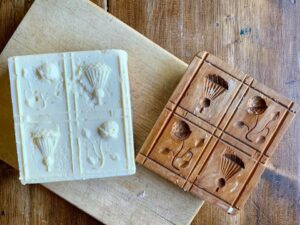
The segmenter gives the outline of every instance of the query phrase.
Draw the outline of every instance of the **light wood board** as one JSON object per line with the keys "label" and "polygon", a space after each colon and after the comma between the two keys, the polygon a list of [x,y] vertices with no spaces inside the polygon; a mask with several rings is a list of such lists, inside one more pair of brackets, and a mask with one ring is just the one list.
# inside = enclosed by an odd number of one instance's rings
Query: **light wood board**
{"label": "light wood board", "polygon": [[[9,56],[53,52],[115,48],[125,49],[129,55],[129,68],[132,98],[136,150],[139,149],[158,116],[185,70],[187,65],[104,11],[86,0],[68,0],[64,1],[54,0],[36,0],[31,8],[3,51],[0,57],[0,89],[2,93],[0,97],[0,158],[12,166],[17,167],[11,104],[6,60]],[[137,174],[129,177],[74,182],[52,183],[44,186],[106,224],[189,224],[203,203],[204,202],[183,191],[145,169],[138,167]]]}
{"label": "light wood board", "polygon": [[[299,91],[300,85],[299,79],[300,25],[300,1],[252,1],[246,0],[234,1],[204,0],[206,1],[190,0],[91,0],[101,6],[106,7],[107,11],[155,42],[185,62],[189,63],[198,51],[205,50],[219,57],[244,72],[250,74],[273,89],[299,103],[300,99]],[[229,216],[215,205],[207,203],[202,206],[192,223],[194,225],[223,225],[227,224],[252,225],[274,225],[299,224],[300,218],[299,196],[300,174],[299,166],[300,154],[300,138],[295,138],[299,132],[300,120],[298,116],[295,121],[282,140],[271,161],[272,167],[264,172],[260,182],[251,195],[242,212],[235,216]],[[0,160],[0,224],[11,225],[19,224],[26,225],[54,224],[59,225],[97,225],[102,224],[74,207],[70,204],[40,185],[19,186],[18,172],[7,164]],[[0,47],[1,51],[34,0],[1,0],[0,9]],[[53,214],[53,207],[58,209]]]}

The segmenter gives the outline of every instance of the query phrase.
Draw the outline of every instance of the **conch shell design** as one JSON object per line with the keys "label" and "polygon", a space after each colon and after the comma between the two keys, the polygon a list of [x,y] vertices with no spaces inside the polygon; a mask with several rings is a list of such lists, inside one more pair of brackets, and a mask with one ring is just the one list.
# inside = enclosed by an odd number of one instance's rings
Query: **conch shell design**
{"label": "conch shell design", "polygon": [[204,110],[202,109],[209,107],[212,101],[219,96],[225,91],[228,90],[228,84],[223,78],[219,76],[214,74],[212,76],[211,74],[204,77],[204,91],[203,96],[200,100],[200,113]]}
{"label": "conch shell design", "polygon": [[85,76],[89,83],[92,89],[91,95],[97,100],[97,104],[101,105],[102,103],[103,105],[102,99],[104,98],[105,94],[105,87],[107,83],[108,78],[112,70],[111,69],[108,65],[99,63],[95,65],[89,65],[84,68],[84,72]]}
{"label": "conch shell design", "polygon": [[237,156],[234,154],[226,153],[221,156],[220,166],[220,170],[222,177],[223,178],[218,179],[218,182],[216,192],[218,192],[220,188],[224,187],[225,186],[227,181],[239,172],[240,170],[245,168],[244,162]]}
{"label": "conch shell design", "polygon": [[32,140],[34,144],[39,150],[41,153],[43,158],[42,161],[44,165],[45,165],[48,172],[51,171],[52,166],[54,162],[52,157],[55,152],[57,148],[57,144],[60,136],[60,132],[58,128],[57,129],[49,130],[40,130],[36,132],[32,133]]}

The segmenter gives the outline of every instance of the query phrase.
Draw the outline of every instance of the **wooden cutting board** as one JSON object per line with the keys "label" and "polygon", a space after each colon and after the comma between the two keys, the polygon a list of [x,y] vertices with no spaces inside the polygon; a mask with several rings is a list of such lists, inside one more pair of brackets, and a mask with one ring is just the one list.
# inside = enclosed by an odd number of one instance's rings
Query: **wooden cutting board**
{"label": "wooden cutting board", "polygon": [[[136,152],[138,151],[185,70],[187,65],[143,36],[87,0],[36,0],[31,8],[3,51],[0,57],[0,89],[2,93],[0,97],[0,158],[17,169],[17,164],[9,83],[7,65],[7,58],[11,56],[54,52],[118,48],[126,50],[129,55],[129,70],[131,87],[134,123],[135,143]],[[136,175],[127,177],[92,180],[76,182],[65,182],[48,184],[44,186],[94,217],[107,224],[189,224],[203,203],[203,201],[181,190],[175,186],[145,169],[138,167]]]}

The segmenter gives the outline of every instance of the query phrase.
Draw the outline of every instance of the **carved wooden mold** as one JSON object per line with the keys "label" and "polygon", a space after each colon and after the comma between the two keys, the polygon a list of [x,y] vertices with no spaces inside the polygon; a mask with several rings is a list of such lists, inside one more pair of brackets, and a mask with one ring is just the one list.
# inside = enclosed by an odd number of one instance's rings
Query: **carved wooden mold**
{"label": "carved wooden mold", "polygon": [[199,53],[193,60],[164,109],[137,156],[137,162],[154,171],[185,190],[220,206],[230,214],[234,214],[241,209],[264,170],[267,161],[295,115],[295,106],[293,102],[281,96],[269,88],[263,85],[252,78],[234,69],[217,58],[207,53]]}

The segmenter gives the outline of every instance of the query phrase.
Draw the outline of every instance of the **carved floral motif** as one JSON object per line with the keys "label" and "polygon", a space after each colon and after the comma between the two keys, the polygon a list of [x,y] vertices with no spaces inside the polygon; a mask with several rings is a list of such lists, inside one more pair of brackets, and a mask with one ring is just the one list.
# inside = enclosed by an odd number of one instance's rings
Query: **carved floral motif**
{"label": "carved floral motif", "polygon": [[180,120],[173,123],[170,134],[172,140],[179,144],[179,147],[176,149],[171,149],[168,147],[164,147],[159,150],[159,154],[167,155],[171,154],[172,157],[171,162],[172,167],[178,170],[183,169],[188,167],[190,162],[194,154],[192,149],[197,148],[203,145],[205,141],[205,138],[200,138],[195,141],[193,146],[185,146],[185,142],[190,136],[192,132],[188,124],[182,120]]}
{"label": "carved floral motif", "polygon": [[246,131],[245,137],[249,142],[253,142],[257,144],[261,144],[264,143],[270,131],[269,125],[273,122],[277,120],[279,118],[280,112],[278,111],[274,112],[270,114],[270,118],[266,123],[261,130],[254,132],[255,128],[257,127],[260,116],[264,113],[268,106],[263,98],[259,96],[255,96],[251,98],[250,98],[247,103],[247,113],[251,116],[255,116],[255,123],[254,123],[251,128],[251,125],[247,124],[243,121],[238,121],[234,123],[234,126],[240,129],[246,128],[247,132]]}
{"label": "carved floral motif", "polygon": [[[91,135],[91,131],[84,129],[82,131],[82,135],[85,139],[84,142],[86,143],[87,149],[87,161],[92,165],[95,167],[97,166],[101,168],[104,164],[104,158],[103,149],[104,151],[103,143],[104,139],[109,139],[113,138],[114,139],[118,138],[119,130],[119,128],[118,123],[112,120],[110,120],[103,122],[97,129],[100,138],[101,139],[97,140]],[[117,160],[118,158],[117,154],[111,153],[109,157],[113,160]]]}
{"label": "carved floral motif", "polygon": [[85,143],[87,152],[87,161],[94,167],[103,167],[104,163],[104,159],[102,142],[100,141],[95,140],[92,136],[90,131],[86,129],[83,129],[82,132],[83,139],[82,142]]}

